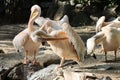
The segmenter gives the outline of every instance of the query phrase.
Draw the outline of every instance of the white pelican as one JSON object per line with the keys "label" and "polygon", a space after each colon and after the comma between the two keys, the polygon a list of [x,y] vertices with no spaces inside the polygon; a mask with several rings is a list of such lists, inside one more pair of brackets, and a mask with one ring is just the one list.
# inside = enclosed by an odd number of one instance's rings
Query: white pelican
{"label": "white pelican", "polygon": [[115,27],[120,28],[120,17],[118,17],[114,20],[110,22],[105,22],[105,16],[101,16],[103,17],[100,17],[96,24],[96,32],[97,32],[101,31],[102,27],[104,27],[108,25],[109,24],[114,23],[115,26],[111,25],[111,27]]}
{"label": "white pelican", "polygon": [[72,60],[76,61],[80,66],[81,64],[81,63],[84,59],[85,51],[86,49],[82,40],[78,34],[74,31],[68,23],[63,23],[63,25],[59,27],[63,28],[61,29],[56,30],[54,27],[55,27],[52,23],[52,21],[46,21],[48,22],[44,23],[42,27],[38,30],[32,33],[33,34],[32,37],[33,37],[37,36],[35,40],[36,41],[34,42],[39,41],[43,40],[41,39],[44,38],[43,41],[46,38],[55,38],[60,40],[53,40],[49,41],[49,40],[47,41],[50,46],[54,52],[55,53],[61,58],[61,60],[60,65],[56,68],[62,67],[64,62],[64,60]]}
{"label": "white pelican", "polygon": [[[96,45],[101,42],[103,48],[105,53],[105,59],[107,62],[107,51],[114,51],[115,57],[115,61],[116,59],[116,52],[120,45],[120,28],[116,28],[116,24],[115,26],[114,23],[112,23],[102,28],[102,31],[101,31],[97,33],[95,33],[97,34],[87,40],[87,53],[89,54],[93,54],[94,50]],[[114,27],[111,27],[112,26]]]}
{"label": "white pelican", "polygon": [[26,29],[25,29],[14,37],[13,41],[13,45],[14,45],[18,53],[19,51],[20,53],[21,48],[23,48],[25,57],[24,58],[24,62],[22,63],[26,64],[28,61],[28,55],[31,56],[33,56],[33,61],[32,59],[33,64],[37,62],[36,59],[36,54],[38,49],[41,44],[40,42],[33,42],[33,41],[30,37],[31,33],[37,29],[33,26],[33,24],[35,19],[40,16],[41,11],[40,7],[34,6],[35,7],[31,7],[31,13],[29,21]]}

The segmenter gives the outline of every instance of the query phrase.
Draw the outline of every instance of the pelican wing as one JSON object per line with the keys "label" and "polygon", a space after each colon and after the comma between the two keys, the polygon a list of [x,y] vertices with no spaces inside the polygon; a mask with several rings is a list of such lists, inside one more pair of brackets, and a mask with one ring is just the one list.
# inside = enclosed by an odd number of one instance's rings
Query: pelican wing
{"label": "pelican wing", "polygon": [[25,46],[25,44],[29,38],[29,35],[23,32],[19,33],[18,36],[17,34],[13,40],[13,44],[18,52],[21,52],[21,50],[23,46],[24,44]]}
{"label": "pelican wing", "polygon": [[35,23],[39,25],[41,27],[47,20],[47,19],[42,17],[38,17],[35,21]]}
{"label": "pelican wing", "polygon": [[39,25],[40,27],[46,23],[47,21],[51,21],[54,29],[57,29],[55,30],[61,29],[60,25],[62,21],[59,23],[56,21],[48,19],[49,18],[38,17],[35,21],[35,23]]}
{"label": "pelican wing", "polygon": [[64,15],[64,16],[59,22],[61,26],[63,23],[69,23],[69,20],[67,15]]}
{"label": "pelican wing", "polygon": [[76,51],[77,55],[78,55],[80,60],[83,61],[84,61],[85,50],[86,50],[85,46],[83,41],[80,37],[72,28],[68,23],[63,23],[62,27],[64,31],[65,31],[69,38],[69,39],[73,45]]}
{"label": "pelican wing", "polygon": [[105,16],[101,16],[103,17],[100,17],[96,24],[96,32],[99,32],[101,29],[102,25],[105,20]]}
{"label": "pelican wing", "polygon": [[69,20],[67,15],[63,15],[65,16],[60,20],[58,21],[60,22],[58,22],[54,20],[48,19],[50,18],[38,17],[35,21],[35,23],[39,25],[40,26],[41,26],[48,20],[52,21],[52,25],[53,24],[56,26],[62,25],[64,22],[69,23]]}
{"label": "pelican wing", "polygon": [[55,30],[58,30],[63,29],[61,27],[63,23],[68,23],[69,25],[69,20],[67,15],[64,15],[64,16],[61,20],[57,21],[51,20],[53,27]]}
{"label": "pelican wing", "polygon": [[54,37],[54,35],[50,35],[41,30],[38,30],[34,31],[31,35],[32,40],[35,42],[49,41],[57,40],[61,40],[68,39],[68,37]]}

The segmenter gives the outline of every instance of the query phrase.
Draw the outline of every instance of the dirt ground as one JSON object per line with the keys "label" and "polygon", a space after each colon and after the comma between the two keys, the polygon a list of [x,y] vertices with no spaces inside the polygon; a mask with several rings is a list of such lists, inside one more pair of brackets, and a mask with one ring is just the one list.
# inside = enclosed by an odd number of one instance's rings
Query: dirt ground
{"label": "dirt ground", "polygon": [[[108,62],[105,62],[105,57],[103,52],[100,52],[101,48],[100,47],[96,47],[96,49],[94,53],[96,54],[97,58],[98,59],[91,58],[93,57],[87,58],[86,58],[84,63],[82,64],[85,64],[80,67],[77,64],[73,65],[69,64],[70,67],[66,66],[65,68],[72,70],[85,71],[89,72],[94,73],[101,76],[101,75],[105,76],[109,76],[113,79],[111,80],[120,80],[120,50],[117,51],[117,60],[115,63],[114,58],[114,53],[112,52],[108,52],[107,56],[108,60]],[[0,39],[0,67],[8,68],[22,61],[24,56],[21,54],[17,54],[14,47],[13,47],[12,43],[12,39],[15,34],[16,34],[18,33],[14,33],[14,35],[10,39],[6,37],[2,39]],[[78,27],[73,29],[81,36],[85,43],[86,43],[86,40],[90,37],[95,34],[95,27],[93,26],[89,26],[85,27]],[[0,31],[2,31],[2,27],[1,29]],[[47,50],[46,50],[47,52],[49,51]],[[10,31],[12,31],[11,29]],[[10,35],[9,33],[8,35]],[[106,69],[108,70],[105,70]]]}

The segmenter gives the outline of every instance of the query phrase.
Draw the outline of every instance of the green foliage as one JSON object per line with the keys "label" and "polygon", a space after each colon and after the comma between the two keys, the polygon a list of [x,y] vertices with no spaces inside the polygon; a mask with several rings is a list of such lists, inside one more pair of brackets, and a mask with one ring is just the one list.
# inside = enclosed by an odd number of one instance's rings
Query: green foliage
{"label": "green foliage", "polygon": [[[52,6],[50,6],[46,7],[46,6],[46,5],[50,5],[46,2],[53,2],[54,4],[54,1],[58,1],[55,3],[57,6],[57,2],[62,1],[63,1],[67,3],[68,2],[72,0],[0,0],[0,21],[3,21],[5,18],[5,22],[6,20],[10,20],[6,22],[17,22],[22,21],[24,22],[28,20],[30,13],[30,9],[32,5],[36,4],[41,5],[42,11],[43,9],[42,13],[43,11],[45,18],[48,10],[49,13],[48,9]],[[85,13],[89,15],[90,14],[94,14],[92,13],[98,12],[100,13],[105,9],[118,5],[117,11],[119,12],[116,12],[120,14],[120,0],[73,0],[75,4],[74,6],[69,5],[74,9],[72,10],[68,10],[71,8],[67,9],[66,13],[67,12],[69,12],[71,14],[74,11],[78,11],[79,14],[80,12],[81,11],[85,11]],[[79,8],[75,8],[75,6],[78,4],[80,4]],[[55,11],[52,13],[55,14]],[[45,5],[42,4],[43,3],[45,3]],[[76,14],[76,13],[77,12],[73,13]],[[54,16],[53,14],[52,17]],[[43,6],[44,6],[45,6],[44,8]],[[71,13],[70,12],[71,11],[72,11]],[[75,9],[77,10],[74,10]]]}
{"label": "green foliage", "polygon": [[77,0],[79,4],[84,4],[90,1],[88,0]]}
{"label": "green foliage", "polygon": [[80,4],[84,4],[87,5],[93,2],[100,3],[102,4],[103,2],[108,3],[110,4],[108,5],[114,6],[112,5],[119,4],[120,4],[120,0],[78,0],[76,1]]}

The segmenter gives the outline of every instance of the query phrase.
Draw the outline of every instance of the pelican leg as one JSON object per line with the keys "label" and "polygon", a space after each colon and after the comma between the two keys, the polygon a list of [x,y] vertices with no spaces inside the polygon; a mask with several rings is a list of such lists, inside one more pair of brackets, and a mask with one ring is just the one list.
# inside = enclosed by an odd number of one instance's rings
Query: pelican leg
{"label": "pelican leg", "polygon": [[33,64],[37,64],[36,54],[36,50],[34,53],[33,61],[32,62]]}
{"label": "pelican leg", "polygon": [[82,64],[79,60],[75,61],[79,64],[80,67]]}
{"label": "pelican leg", "polygon": [[80,66],[84,64],[79,60],[81,59],[76,60],[76,61]]}
{"label": "pelican leg", "polygon": [[76,61],[79,65],[80,66],[84,64],[80,61],[80,58],[77,58],[73,61]]}
{"label": "pelican leg", "polygon": [[104,49],[102,49],[98,52],[103,53]]}
{"label": "pelican leg", "polygon": [[105,60],[107,63],[107,52],[105,50]]}
{"label": "pelican leg", "polygon": [[27,57],[28,53],[28,51],[25,51],[25,55],[24,59],[23,64],[27,64],[29,62]]}
{"label": "pelican leg", "polygon": [[65,60],[65,58],[62,58],[59,66],[62,67],[63,64]]}
{"label": "pelican leg", "polygon": [[58,69],[63,67],[63,64],[65,60],[65,58],[61,58],[61,60],[60,65],[55,68],[55,71],[58,71]]}
{"label": "pelican leg", "polygon": [[104,52],[104,48],[102,43],[101,46],[100,54],[101,53],[103,53]]}
{"label": "pelican leg", "polygon": [[115,62],[117,60],[116,58],[117,54],[116,56],[117,50],[115,50],[114,52],[115,58]]}

